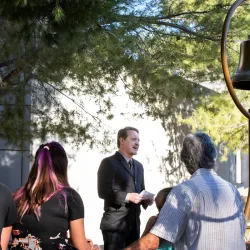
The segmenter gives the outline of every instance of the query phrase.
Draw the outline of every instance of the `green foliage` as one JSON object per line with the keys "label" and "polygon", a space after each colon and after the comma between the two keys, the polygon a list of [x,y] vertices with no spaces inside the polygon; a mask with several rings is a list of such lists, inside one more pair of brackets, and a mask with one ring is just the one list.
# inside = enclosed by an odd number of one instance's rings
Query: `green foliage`
{"label": "green foliage", "polygon": [[[248,121],[245,116],[243,116],[236,106],[227,92],[225,92],[220,94],[216,93],[212,94],[209,98],[203,99],[202,104],[193,111],[191,116],[185,119],[180,118],[180,122],[184,123],[192,127],[193,131],[201,130],[207,132],[213,138],[215,143],[220,147],[221,160],[226,160],[228,153],[228,149],[236,150],[240,149],[246,152],[248,149]],[[244,103],[249,105],[248,93],[240,91],[239,94],[240,97]]]}
{"label": "green foliage", "polygon": [[[137,0],[122,1],[118,0],[79,0],[75,1],[63,0],[42,1],[16,0],[1,0],[0,5],[0,73],[3,104],[9,106],[1,111],[1,122],[0,129],[2,137],[14,143],[20,138],[31,140],[35,138],[45,139],[48,134],[58,134],[63,141],[70,138],[78,145],[86,143],[91,146],[103,142],[97,135],[101,132],[106,133],[102,125],[101,119],[113,119],[111,98],[118,90],[117,80],[122,82],[131,98],[146,108],[144,114],[162,119],[162,125],[166,130],[169,118],[181,113],[180,103],[189,110],[200,103],[200,96],[207,98],[207,92],[198,84],[205,81],[210,82],[218,81],[223,79],[220,63],[220,38],[223,21],[228,10],[233,1],[225,0],[216,1],[186,0],[149,0],[145,1]],[[235,14],[238,18],[233,18],[228,41],[230,70],[235,70],[238,58],[239,44],[235,42],[247,36],[249,32],[248,21],[250,19],[248,3],[244,3]],[[18,99],[10,105],[5,97],[8,93],[16,98],[21,94],[31,94],[31,121],[23,122],[24,113],[19,113],[28,102]],[[77,105],[73,111],[60,101],[62,96],[66,96]],[[90,112],[85,108],[89,97],[99,108]]]}

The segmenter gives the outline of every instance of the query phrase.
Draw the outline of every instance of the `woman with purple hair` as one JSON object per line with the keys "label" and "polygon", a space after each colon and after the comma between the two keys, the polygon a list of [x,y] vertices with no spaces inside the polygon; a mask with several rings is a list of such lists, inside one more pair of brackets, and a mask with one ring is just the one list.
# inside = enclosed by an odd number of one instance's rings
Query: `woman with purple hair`
{"label": "woman with purple hair", "polygon": [[[19,222],[13,226],[12,235],[12,245],[10,249],[20,250],[24,249],[29,250],[52,250],[56,249],[67,250],[75,249],[84,250],[89,250],[94,249],[92,242],[86,239],[84,225],[84,206],[80,195],[73,189],[69,186],[67,174],[68,159],[64,148],[57,142],[51,142],[40,146],[36,153],[34,162],[27,181],[25,185],[18,189],[14,195],[15,200],[19,217]],[[70,242],[67,236],[68,229],[70,233]]]}

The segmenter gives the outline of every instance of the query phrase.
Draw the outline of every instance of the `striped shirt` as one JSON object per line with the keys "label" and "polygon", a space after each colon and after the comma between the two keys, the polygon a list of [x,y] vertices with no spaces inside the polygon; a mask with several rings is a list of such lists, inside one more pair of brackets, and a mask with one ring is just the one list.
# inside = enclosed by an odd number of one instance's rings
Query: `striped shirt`
{"label": "striped shirt", "polygon": [[168,241],[173,242],[176,250],[241,250],[246,249],[244,238],[245,228],[245,221],[242,201],[239,193],[233,185],[219,177],[214,170],[211,170],[202,168],[197,170],[188,181],[186,181],[173,188],[160,212],[157,221],[150,232],[155,235]]}

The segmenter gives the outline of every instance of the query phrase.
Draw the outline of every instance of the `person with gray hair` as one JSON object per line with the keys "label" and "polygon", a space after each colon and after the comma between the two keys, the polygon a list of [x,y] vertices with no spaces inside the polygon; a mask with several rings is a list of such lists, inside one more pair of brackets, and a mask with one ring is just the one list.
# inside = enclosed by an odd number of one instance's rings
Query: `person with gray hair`
{"label": "person with gray hair", "polygon": [[215,168],[217,153],[215,146],[208,135],[204,133],[199,132],[195,134],[189,134],[184,138],[183,147],[181,151],[181,160],[185,165],[187,169],[187,170],[191,175],[197,170],[200,168],[211,169]]}
{"label": "person with gray hair", "polygon": [[200,132],[195,134],[189,134],[184,138],[183,145],[181,152],[181,160],[185,165],[188,172],[192,175],[190,179],[180,184],[173,188],[160,212],[156,222],[149,233],[125,249],[128,250],[147,250],[156,249],[159,245],[161,238],[174,244],[174,250],[218,250],[222,249],[231,250],[242,250],[247,248],[244,240],[245,226],[245,220],[243,210],[243,204],[240,195],[235,186],[218,176],[215,170],[217,153],[215,146],[207,134]]}

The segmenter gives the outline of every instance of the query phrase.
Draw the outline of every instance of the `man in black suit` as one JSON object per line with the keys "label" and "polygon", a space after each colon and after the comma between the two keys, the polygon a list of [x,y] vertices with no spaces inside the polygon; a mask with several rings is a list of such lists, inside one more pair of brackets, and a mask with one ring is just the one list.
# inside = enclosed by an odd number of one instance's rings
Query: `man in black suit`
{"label": "man in black suit", "polygon": [[119,149],[115,154],[102,160],[98,172],[98,194],[100,198],[104,199],[104,213],[101,221],[100,228],[102,231],[105,250],[120,250],[129,245],[140,237],[140,204],[146,209],[147,205],[151,205],[151,201],[144,200],[140,192],[145,189],[144,180],[144,172],[142,164],[131,157],[137,154],[139,147],[139,132],[136,128],[130,127],[126,127],[118,131],[117,140],[117,145]]}

